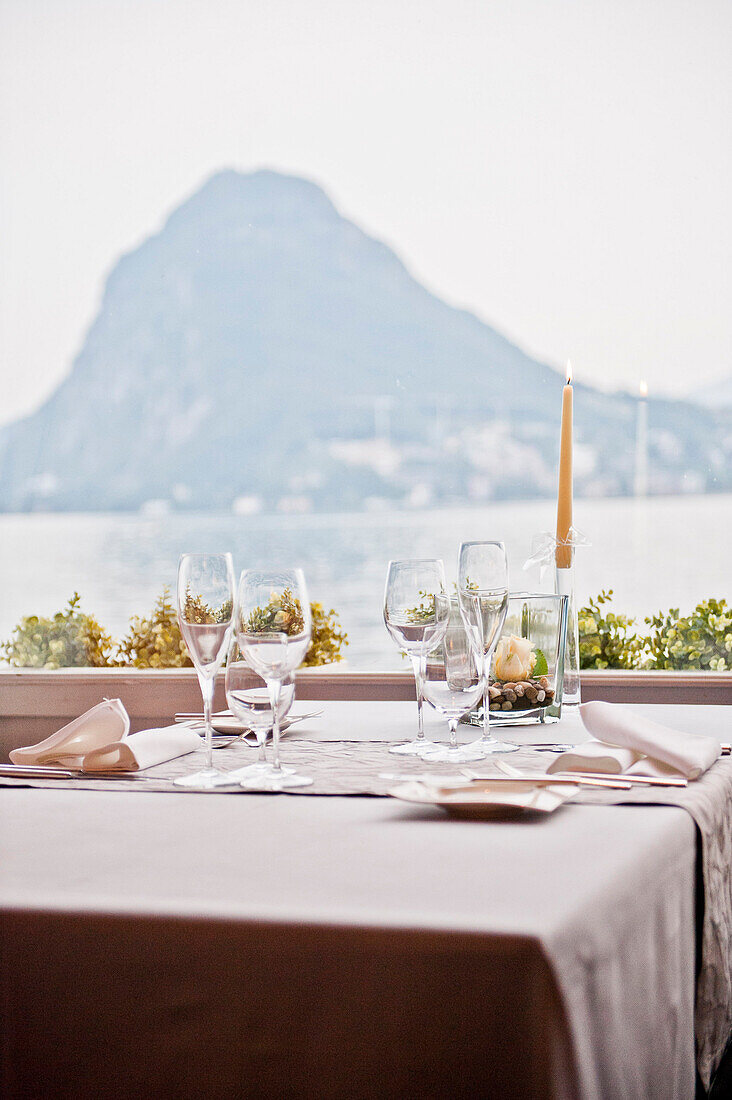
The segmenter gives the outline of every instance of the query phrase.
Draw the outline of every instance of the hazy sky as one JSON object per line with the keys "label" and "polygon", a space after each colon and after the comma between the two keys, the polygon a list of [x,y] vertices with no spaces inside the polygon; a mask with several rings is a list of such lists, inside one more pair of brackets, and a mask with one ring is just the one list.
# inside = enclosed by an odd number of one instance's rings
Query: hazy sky
{"label": "hazy sky", "polygon": [[392,245],[429,288],[477,313],[550,363],[572,357],[579,378],[602,385],[635,387],[644,375],[653,389],[682,393],[732,373],[732,2],[726,0],[175,0],[0,0],[0,421],[34,408],[68,369],[98,304],[104,278],[117,257],[153,231],[173,206],[219,167],[272,167],[309,176],[323,185],[343,212]]}

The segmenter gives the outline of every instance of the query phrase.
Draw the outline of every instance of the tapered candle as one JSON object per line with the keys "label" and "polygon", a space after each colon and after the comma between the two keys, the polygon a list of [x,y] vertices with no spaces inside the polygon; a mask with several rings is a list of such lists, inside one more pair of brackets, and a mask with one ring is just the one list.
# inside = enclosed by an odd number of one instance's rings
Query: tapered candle
{"label": "tapered candle", "polygon": [[567,362],[566,385],[563,390],[558,492],[556,538],[558,544],[556,548],[555,558],[557,569],[569,568],[572,563],[572,547],[568,543],[572,521],[573,489],[572,467],[573,429],[573,395],[571,362]]}

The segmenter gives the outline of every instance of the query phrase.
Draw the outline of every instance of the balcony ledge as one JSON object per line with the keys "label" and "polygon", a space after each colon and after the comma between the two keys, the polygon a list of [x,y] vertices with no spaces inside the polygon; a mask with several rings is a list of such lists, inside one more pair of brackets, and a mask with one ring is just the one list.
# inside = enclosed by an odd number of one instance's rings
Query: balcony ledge
{"label": "balcony ledge", "polygon": [[[141,670],[132,668],[95,669],[75,668],[56,670],[3,668],[0,672],[0,728],[9,722],[56,721],[56,728],[105,697],[121,697],[133,721],[133,728],[142,728],[143,723],[168,721],[176,711],[200,709],[201,702],[197,678],[194,669]],[[584,699],[603,699],[611,702],[722,704],[732,704],[732,672],[657,672],[593,670],[582,672],[582,694]],[[356,671],[346,665],[301,670],[298,674],[298,697],[304,700],[350,699],[357,700],[406,700],[414,698],[414,682],[410,671]],[[223,677],[220,673],[217,683],[215,707],[225,708]]]}

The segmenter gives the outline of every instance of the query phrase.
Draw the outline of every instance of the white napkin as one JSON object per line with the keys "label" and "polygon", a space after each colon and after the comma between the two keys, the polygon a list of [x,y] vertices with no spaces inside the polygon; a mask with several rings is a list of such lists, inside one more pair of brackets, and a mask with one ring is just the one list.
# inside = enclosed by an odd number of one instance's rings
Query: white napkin
{"label": "white napkin", "polygon": [[179,725],[129,734],[130,719],[119,698],[101,702],[38,744],[13,750],[9,754],[13,764],[40,765],[56,765],[86,771],[135,771],[144,769],[188,753],[200,747],[200,737],[188,727]]}
{"label": "white napkin", "polygon": [[721,754],[721,744],[710,737],[687,734],[659,724],[625,706],[598,701],[580,704],[579,711],[585,727],[594,738],[559,756],[546,770],[550,773],[569,771],[589,771],[659,776],[680,775],[693,780],[709,768]]}
{"label": "white napkin", "polygon": [[85,755],[93,750],[114,742],[124,741],[129,733],[130,719],[120,699],[106,700],[101,702],[38,744],[13,750],[9,754],[13,764],[46,765],[56,765],[80,769]]}
{"label": "white napkin", "polygon": [[201,738],[189,727],[175,724],[167,727],[155,728],[131,734],[123,740],[93,750],[84,757],[82,767],[83,772],[108,771],[132,771],[143,770],[196,750],[201,747]]}

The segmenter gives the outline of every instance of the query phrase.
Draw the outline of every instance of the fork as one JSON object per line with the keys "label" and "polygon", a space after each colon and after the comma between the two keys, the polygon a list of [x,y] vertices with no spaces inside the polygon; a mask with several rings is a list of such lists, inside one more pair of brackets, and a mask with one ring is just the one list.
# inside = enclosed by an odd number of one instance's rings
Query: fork
{"label": "fork", "polygon": [[[212,738],[212,750],[224,749],[236,743],[243,744],[251,748],[257,747],[258,743],[256,736],[252,730],[232,737],[225,735],[218,735],[214,734]],[[203,723],[187,722],[184,724],[194,731],[202,735],[205,731],[205,727]],[[267,733],[267,741],[271,736],[271,728]]]}

